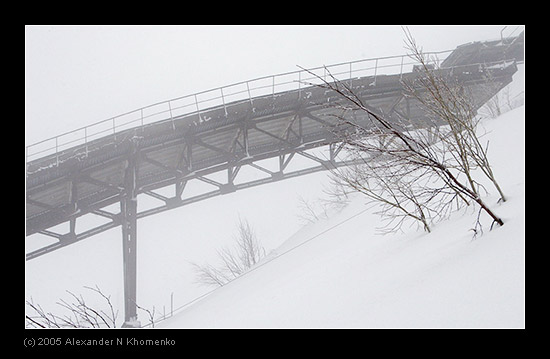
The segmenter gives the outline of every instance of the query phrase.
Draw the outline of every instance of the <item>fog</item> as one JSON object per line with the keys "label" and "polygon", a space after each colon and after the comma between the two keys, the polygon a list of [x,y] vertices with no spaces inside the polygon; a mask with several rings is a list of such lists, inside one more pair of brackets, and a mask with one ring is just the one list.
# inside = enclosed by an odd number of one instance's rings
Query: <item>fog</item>
{"label": "fog", "polygon": [[[26,26],[25,31],[25,141],[27,145],[158,102],[258,77],[297,70],[299,66],[306,68],[362,59],[405,54],[402,26],[63,26]],[[154,304],[158,310],[169,303],[171,294],[175,293],[175,306],[179,306],[205,292],[194,283],[190,262],[205,262],[215,257],[217,249],[231,241],[239,218],[249,220],[268,251],[275,248],[300,228],[298,198],[314,199],[322,195],[323,185],[327,183],[326,172],[311,175],[245,190],[197,203],[143,219],[138,222],[138,301],[141,306],[151,308]],[[26,263],[26,297],[31,296],[48,309],[69,290],[79,294],[83,286],[98,286],[113,297],[123,316],[122,299],[122,276],[121,231],[118,227]],[[450,50],[461,44],[500,38],[504,25],[486,26],[407,26],[417,42],[425,51]],[[513,25],[506,28],[503,35],[518,35],[524,28]],[[79,220],[76,231],[84,222]],[[66,225],[59,232],[66,233]]]}
{"label": "fog", "polygon": [[[404,35],[401,26],[132,26],[28,26],[25,30],[25,124],[27,145],[154,103],[258,77],[297,70],[297,65],[307,68],[360,59],[404,54],[405,50],[403,42]],[[450,50],[463,43],[498,38],[503,26],[409,26],[411,33],[426,51]],[[510,33],[516,26],[509,26],[504,33]]]}

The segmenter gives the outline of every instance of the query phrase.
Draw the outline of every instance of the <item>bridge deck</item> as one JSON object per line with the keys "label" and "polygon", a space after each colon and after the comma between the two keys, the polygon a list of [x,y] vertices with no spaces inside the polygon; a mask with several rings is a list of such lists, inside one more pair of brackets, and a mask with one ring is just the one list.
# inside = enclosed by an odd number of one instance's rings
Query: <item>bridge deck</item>
{"label": "bridge deck", "polygon": [[[303,153],[308,149],[339,143],[331,129],[337,122],[335,115],[341,112],[333,106],[341,100],[335,93],[316,86],[308,87],[232,102],[195,113],[166,119],[99,138],[27,163],[27,235],[42,233],[57,238],[59,242],[28,254],[29,259],[117,226],[123,222],[122,214],[103,211],[104,207],[122,201],[127,195],[125,179],[132,149],[137,146],[135,189],[137,194],[150,195],[165,202],[162,206],[136,213],[139,218],[217,195],[292,176],[333,167],[341,164],[318,159],[319,166],[292,173],[285,172],[285,165],[294,153]],[[425,115],[417,102],[405,97],[401,81],[411,81],[420,73],[410,72],[401,74],[358,77],[345,80],[362,100],[378,113],[396,121],[403,117],[418,121],[425,120]],[[510,81],[516,69],[514,64],[484,67],[476,64],[441,70],[453,73],[478,101],[477,109]],[[272,173],[262,180],[236,184],[234,180],[240,168],[260,160],[280,156],[280,171]],[[89,213],[108,218],[108,223],[82,232],[77,231],[76,218]],[[217,189],[195,197],[186,197],[183,192],[187,182],[196,179],[211,183]],[[203,176],[227,170],[227,182],[221,184]],[[69,233],[54,233],[47,229],[64,222],[70,222]],[[175,193],[172,197],[163,196],[153,191],[172,185]],[[368,126],[367,117],[355,119]],[[491,83],[486,85],[489,72]]]}
{"label": "bridge deck", "polygon": [[[184,97],[149,106],[27,147],[26,236],[39,233],[55,238],[55,242],[27,253],[27,260],[37,257],[118,226],[122,228],[125,326],[137,324],[137,222],[140,218],[215,196],[292,177],[345,165],[337,156],[342,148],[335,130],[338,115],[344,114],[337,106],[342,100],[335,92],[316,86],[303,86],[302,82],[290,89],[275,91],[276,81],[290,74],[302,76],[303,71],[262,78],[213,90],[214,98],[198,99],[207,92]],[[418,126],[438,125],[426,115],[417,101],[405,95],[401,81],[410,83],[422,73],[404,70],[405,56],[364,60],[330,66],[330,72],[352,89],[365,105],[388,120],[397,122],[403,119]],[[454,76],[475,101],[476,110],[510,82],[517,69],[514,59],[523,57],[523,33],[519,38],[498,42],[476,43],[457,48],[442,64],[440,71],[444,76]],[[243,165],[261,171],[264,176],[255,180],[235,181]],[[288,165],[296,154],[312,159],[316,165],[291,171]],[[188,193],[186,186],[189,181],[202,181],[212,186],[212,190],[197,195]],[[103,223],[89,229],[77,225],[77,219],[85,215],[104,217]],[[161,201],[161,205],[146,209],[138,207],[138,197],[149,196]],[[347,111],[345,116],[353,116],[353,121],[363,126],[370,126],[365,113]],[[260,164],[263,159],[278,158],[279,170],[263,168]],[[328,158],[320,158],[307,151],[322,146],[328,147]],[[398,67],[400,71],[382,75],[377,71],[390,66]],[[68,222],[68,231],[56,232],[51,228]],[[225,172],[226,180],[213,180],[211,175]],[[371,62],[374,66],[352,70],[352,66],[365,65]],[[108,207],[118,202],[119,210]],[[252,81],[261,86],[249,88]],[[199,103],[209,105],[201,110]],[[378,64],[388,59],[389,65]],[[61,144],[59,138],[68,138]]]}

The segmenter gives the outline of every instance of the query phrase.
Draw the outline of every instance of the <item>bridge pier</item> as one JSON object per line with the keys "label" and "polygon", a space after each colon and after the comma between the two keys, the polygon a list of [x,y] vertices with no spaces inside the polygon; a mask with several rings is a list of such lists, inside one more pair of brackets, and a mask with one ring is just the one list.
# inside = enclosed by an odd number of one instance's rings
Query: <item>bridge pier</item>
{"label": "bridge pier", "polygon": [[121,199],[120,205],[122,218],[123,265],[124,295],[124,301],[125,319],[123,327],[141,327],[140,323],[137,319],[137,184],[137,168],[138,146],[137,139],[133,138],[131,142],[130,147],[130,156],[128,157],[124,180],[125,192]]}

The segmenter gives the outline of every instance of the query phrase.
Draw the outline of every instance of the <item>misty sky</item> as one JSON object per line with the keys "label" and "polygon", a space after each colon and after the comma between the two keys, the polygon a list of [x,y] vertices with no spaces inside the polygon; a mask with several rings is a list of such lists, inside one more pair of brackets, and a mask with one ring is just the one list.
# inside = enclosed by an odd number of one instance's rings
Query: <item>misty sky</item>
{"label": "misty sky", "polygon": [[[271,26],[26,26],[25,31],[25,69],[26,145],[31,144],[44,139],[157,102],[257,77],[297,70],[297,66],[312,67],[367,58],[405,54],[402,30],[400,26]],[[408,26],[412,34],[425,51],[451,50],[462,43],[499,38],[504,25],[494,26]],[[517,28],[514,24],[505,30],[505,35]],[[522,27],[513,35],[520,34]]]}

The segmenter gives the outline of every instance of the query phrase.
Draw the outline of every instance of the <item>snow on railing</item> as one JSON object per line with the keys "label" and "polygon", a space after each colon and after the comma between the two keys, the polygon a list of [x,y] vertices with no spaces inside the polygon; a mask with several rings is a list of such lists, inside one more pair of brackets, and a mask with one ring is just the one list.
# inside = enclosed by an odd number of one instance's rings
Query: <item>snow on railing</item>
{"label": "snow on railing", "polygon": [[[326,80],[329,75],[340,81],[353,81],[353,78],[373,76],[376,83],[376,77],[380,75],[401,74],[412,71],[413,66],[418,63],[408,55],[399,55],[365,59],[271,75],[257,78],[184,96],[153,104],[83,127],[37,142],[26,147],[26,159],[27,163],[42,157],[56,155],[54,166],[59,164],[59,153],[75,146],[82,146],[87,156],[87,147],[90,142],[109,135],[115,136],[123,131],[134,128],[138,128],[162,121],[173,121],[184,116],[197,114],[201,123],[209,120],[202,114],[207,110],[222,108],[227,112],[226,105],[241,101],[252,101],[257,97],[272,95],[282,92],[296,90],[300,91],[312,84],[320,83],[321,79]],[[425,53],[430,56],[447,55],[453,50]]]}

